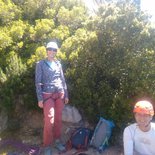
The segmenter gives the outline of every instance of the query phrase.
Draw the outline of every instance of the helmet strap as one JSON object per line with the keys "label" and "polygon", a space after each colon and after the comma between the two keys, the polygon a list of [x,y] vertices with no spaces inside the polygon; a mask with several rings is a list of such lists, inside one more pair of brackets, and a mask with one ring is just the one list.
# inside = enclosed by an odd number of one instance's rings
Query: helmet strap
{"label": "helmet strap", "polygon": [[142,130],[144,132],[146,132],[150,130],[151,126],[150,127],[151,120],[147,125],[143,126],[143,127],[138,125],[141,131]]}

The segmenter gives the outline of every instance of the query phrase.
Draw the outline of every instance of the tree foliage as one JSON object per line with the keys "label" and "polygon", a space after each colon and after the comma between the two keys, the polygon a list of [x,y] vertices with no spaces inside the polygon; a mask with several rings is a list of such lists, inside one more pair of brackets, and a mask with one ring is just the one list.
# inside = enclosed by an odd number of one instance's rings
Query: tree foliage
{"label": "tree foliage", "polygon": [[0,90],[0,108],[4,107],[13,112],[21,97],[23,101],[22,103],[25,108],[36,108],[37,104],[34,82],[34,70],[36,61],[46,57],[46,53],[45,46],[48,41],[54,40],[58,42],[60,49],[58,52],[58,57],[61,61],[63,66],[68,87],[70,100],[71,104],[76,105],[88,120],[94,121],[100,115],[109,119],[113,119],[118,127],[121,128],[122,124],[132,120],[131,110],[134,103],[137,99],[144,98],[148,98],[153,101],[155,93],[154,89],[155,85],[154,74],[155,76],[155,66],[154,62],[155,54],[155,29],[149,20],[149,16],[135,7],[128,1],[119,1],[115,3],[111,1],[102,5],[94,16],[88,15],[87,9],[81,1],[73,0],[13,0],[0,0]]}

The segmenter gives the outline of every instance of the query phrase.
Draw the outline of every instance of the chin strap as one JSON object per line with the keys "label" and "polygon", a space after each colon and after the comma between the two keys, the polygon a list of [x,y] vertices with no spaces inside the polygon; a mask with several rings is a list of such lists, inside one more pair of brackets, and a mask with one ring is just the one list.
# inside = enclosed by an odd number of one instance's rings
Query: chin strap
{"label": "chin strap", "polygon": [[146,125],[144,126],[147,127],[150,125],[151,121]]}
{"label": "chin strap", "polygon": [[150,122],[142,128],[138,125],[141,130],[145,132],[149,131],[150,130],[149,125],[150,127]]}
{"label": "chin strap", "polygon": [[[149,129],[147,129],[150,125],[151,121],[147,125],[144,126],[144,128],[142,129],[142,128],[140,128],[140,126],[137,124],[141,130],[145,132],[148,131]],[[143,129],[145,129],[143,130]],[[147,130],[146,129],[147,129]]]}

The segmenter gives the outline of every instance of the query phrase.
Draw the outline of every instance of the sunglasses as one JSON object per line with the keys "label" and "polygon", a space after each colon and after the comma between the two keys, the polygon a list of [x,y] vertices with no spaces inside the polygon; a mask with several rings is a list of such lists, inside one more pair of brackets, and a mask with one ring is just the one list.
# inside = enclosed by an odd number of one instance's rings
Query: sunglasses
{"label": "sunglasses", "polygon": [[47,51],[52,51],[57,52],[57,49],[53,48],[47,48]]}

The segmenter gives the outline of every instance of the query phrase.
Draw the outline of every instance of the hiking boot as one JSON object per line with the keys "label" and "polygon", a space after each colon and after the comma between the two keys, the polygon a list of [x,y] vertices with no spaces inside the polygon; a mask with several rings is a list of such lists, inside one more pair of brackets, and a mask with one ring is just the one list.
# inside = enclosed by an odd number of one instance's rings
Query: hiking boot
{"label": "hiking boot", "polygon": [[51,147],[45,147],[44,150],[44,155],[52,155],[52,151]]}
{"label": "hiking boot", "polygon": [[56,140],[55,143],[55,148],[56,148],[61,152],[65,152],[66,150],[65,146],[58,140]]}

